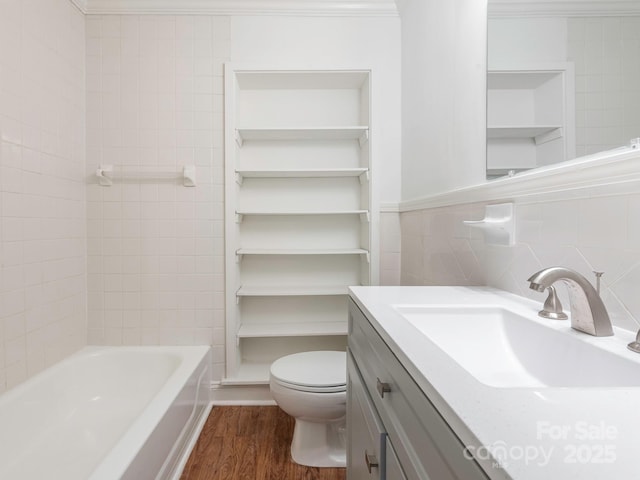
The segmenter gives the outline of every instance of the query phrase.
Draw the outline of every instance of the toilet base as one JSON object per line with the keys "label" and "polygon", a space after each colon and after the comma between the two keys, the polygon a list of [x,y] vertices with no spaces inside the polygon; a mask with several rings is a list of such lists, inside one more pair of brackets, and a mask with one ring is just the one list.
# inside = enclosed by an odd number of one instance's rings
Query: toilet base
{"label": "toilet base", "polygon": [[291,454],[294,462],[302,465],[316,467],[346,467],[346,437],[345,418],[338,421],[325,423],[319,423],[296,419],[293,438],[291,446]]}

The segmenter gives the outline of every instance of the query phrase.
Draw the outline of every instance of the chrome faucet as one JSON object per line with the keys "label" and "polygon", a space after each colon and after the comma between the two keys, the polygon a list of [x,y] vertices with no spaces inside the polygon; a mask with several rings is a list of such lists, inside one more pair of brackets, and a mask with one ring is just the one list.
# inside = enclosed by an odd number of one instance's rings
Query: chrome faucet
{"label": "chrome faucet", "polygon": [[539,292],[543,292],[555,282],[560,281],[566,285],[569,293],[571,308],[571,326],[575,329],[596,336],[609,336],[613,335],[612,325],[603,302],[591,283],[583,276],[577,272],[567,268],[555,266],[544,269],[536,273],[529,278],[530,288]]}

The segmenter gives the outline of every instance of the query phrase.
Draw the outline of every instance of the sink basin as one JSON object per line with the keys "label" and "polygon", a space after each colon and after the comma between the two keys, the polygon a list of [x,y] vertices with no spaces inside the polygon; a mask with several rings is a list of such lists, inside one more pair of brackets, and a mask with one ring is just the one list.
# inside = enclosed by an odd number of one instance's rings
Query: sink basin
{"label": "sink basin", "polygon": [[512,311],[498,306],[468,306],[395,305],[394,309],[419,331],[479,381],[489,386],[501,388],[534,387],[640,387],[640,363],[599,347],[581,339],[580,335],[568,329],[560,330],[544,325]]}

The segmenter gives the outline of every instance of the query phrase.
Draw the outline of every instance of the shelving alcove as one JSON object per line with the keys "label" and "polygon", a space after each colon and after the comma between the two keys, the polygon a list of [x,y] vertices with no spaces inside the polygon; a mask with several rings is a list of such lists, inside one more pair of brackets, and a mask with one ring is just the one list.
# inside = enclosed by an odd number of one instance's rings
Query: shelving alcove
{"label": "shelving alcove", "polygon": [[265,70],[241,68],[228,64],[225,70],[225,213],[226,269],[226,371],[223,385],[255,385],[268,383],[270,364],[282,355],[316,349],[342,350],[346,347],[348,286],[375,283],[377,253],[372,249],[372,232],[377,224],[377,215],[371,201],[370,120],[370,72],[365,70]]}

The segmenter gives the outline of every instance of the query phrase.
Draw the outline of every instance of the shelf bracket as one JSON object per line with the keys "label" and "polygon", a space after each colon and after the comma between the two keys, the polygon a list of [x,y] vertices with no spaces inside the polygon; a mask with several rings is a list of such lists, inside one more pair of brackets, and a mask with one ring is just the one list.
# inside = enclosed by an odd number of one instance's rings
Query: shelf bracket
{"label": "shelf bracket", "polygon": [[366,171],[359,175],[359,180],[361,185],[363,185],[369,182],[370,178],[369,170]]}
{"label": "shelf bracket", "polygon": [[360,214],[360,221],[363,223],[369,223],[370,221],[370,214],[368,211]]}
{"label": "shelf bracket", "polygon": [[236,220],[235,220],[237,224],[242,223],[244,215],[240,213],[236,212]]}
{"label": "shelf bracket", "polygon": [[540,145],[562,137],[563,135],[563,129],[560,127],[549,132],[538,135],[534,137],[534,141],[536,145]]}
{"label": "shelf bracket", "polygon": [[363,133],[358,139],[359,145],[361,147],[365,145],[368,142],[369,138],[369,131],[367,128]]}
{"label": "shelf bracket", "polygon": [[236,172],[235,175],[235,180],[237,184],[241,186],[243,184],[243,180],[244,178],[242,174],[238,172]]}
{"label": "shelf bracket", "polygon": [[236,291],[235,293],[236,301],[236,305],[239,305],[241,297],[240,297],[239,293],[242,288],[243,287],[239,287]]}
{"label": "shelf bracket", "polygon": [[238,129],[236,129],[235,132],[235,140],[239,147],[242,147],[243,145],[243,139]]}
{"label": "shelf bracket", "polygon": [[238,252],[240,251],[238,249],[236,252],[236,263],[241,263],[243,258],[243,254]]}
{"label": "shelf bracket", "polygon": [[363,254],[365,257],[367,263],[370,263],[370,252],[368,251],[366,252],[363,253]]}

